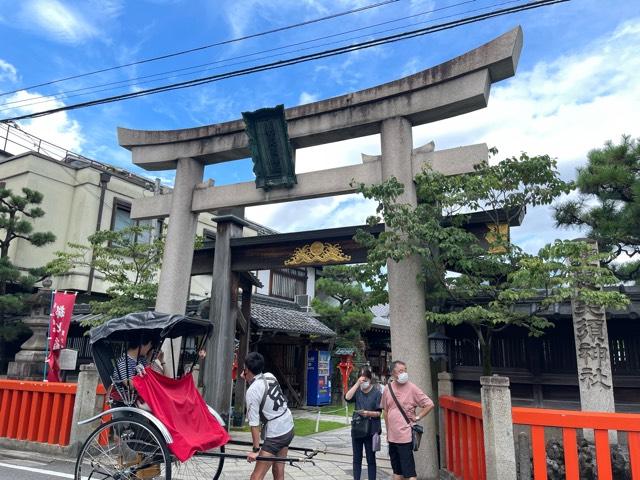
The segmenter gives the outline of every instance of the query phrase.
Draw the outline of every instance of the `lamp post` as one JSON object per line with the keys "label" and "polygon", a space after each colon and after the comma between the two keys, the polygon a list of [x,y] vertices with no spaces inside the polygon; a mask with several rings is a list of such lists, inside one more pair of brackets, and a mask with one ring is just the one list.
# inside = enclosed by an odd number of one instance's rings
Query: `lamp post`
{"label": "lamp post", "polygon": [[443,333],[436,331],[428,336],[429,343],[429,347],[431,359],[435,362],[444,361],[445,363],[445,371],[450,355],[450,345],[451,343],[450,338]]}

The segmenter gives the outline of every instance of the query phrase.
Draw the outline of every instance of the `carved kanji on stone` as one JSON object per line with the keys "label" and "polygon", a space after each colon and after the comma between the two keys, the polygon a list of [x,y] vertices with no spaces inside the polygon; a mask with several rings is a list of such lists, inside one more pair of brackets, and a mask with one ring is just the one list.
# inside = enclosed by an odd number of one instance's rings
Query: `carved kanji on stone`
{"label": "carved kanji on stone", "polygon": [[607,383],[608,375],[602,372],[602,369],[598,367],[599,368],[584,367],[580,372],[580,381],[585,383],[588,388],[599,385],[606,389],[610,389],[611,385]]}
{"label": "carved kanji on stone", "polygon": [[[606,311],[602,306],[588,303],[581,299],[573,298],[572,303],[572,309],[578,376],[582,411],[615,411],[610,353],[606,317]],[[592,433],[585,431],[585,437],[592,438]],[[597,254],[597,246],[593,245],[594,250]]]}

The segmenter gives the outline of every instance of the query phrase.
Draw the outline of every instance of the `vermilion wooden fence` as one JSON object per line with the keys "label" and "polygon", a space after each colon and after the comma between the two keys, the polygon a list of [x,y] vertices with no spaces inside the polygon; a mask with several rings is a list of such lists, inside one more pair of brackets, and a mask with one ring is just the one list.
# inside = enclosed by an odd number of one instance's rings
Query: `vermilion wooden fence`
{"label": "vermilion wooden fence", "polygon": [[0,437],[61,445],[68,445],[77,385],[70,383],[38,382],[13,380],[0,380]]}
{"label": "vermilion wooden fence", "polygon": [[[38,442],[64,446],[69,444],[72,420],[77,388],[77,383],[63,383],[10,380],[0,380],[0,437]],[[103,385],[98,385],[96,395],[104,397],[105,391]]]}
{"label": "vermilion wooden fence", "polygon": [[531,429],[531,439],[533,458],[534,480],[547,480],[546,459],[546,453],[544,431],[544,427],[553,427],[562,428],[566,475],[566,480],[579,480],[579,474],[577,438],[577,429],[594,429],[594,434],[596,453],[596,464],[599,480],[612,480],[611,456],[610,452],[608,430],[614,430],[619,432],[627,432],[631,471],[633,480],[640,480],[640,415],[634,414],[571,411],[516,407],[512,409],[513,424],[529,425]]}
{"label": "vermilion wooden fence", "polygon": [[[640,480],[640,415],[635,414],[591,412],[516,407],[512,409],[513,424],[530,426],[533,457],[534,480],[547,480],[546,459],[546,448],[544,434],[545,427],[562,428],[566,475],[566,480],[579,480],[579,472],[577,434],[577,429],[588,429],[594,431],[596,454],[596,464],[599,480],[612,480],[611,458],[608,431],[613,430],[627,434],[632,480]],[[482,412],[480,403],[443,395],[440,399],[440,405],[444,415],[444,432],[446,443],[446,469],[465,480],[478,479],[485,480],[486,476],[482,421]]]}
{"label": "vermilion wooden fence", "polygon": [[464,480],[485,480],[486,476],[484,444],[482,421],[482,409],[479,403],[449,396],[441,396],[438,403],[443,412],[446,446],[446,454],[447,470]]}

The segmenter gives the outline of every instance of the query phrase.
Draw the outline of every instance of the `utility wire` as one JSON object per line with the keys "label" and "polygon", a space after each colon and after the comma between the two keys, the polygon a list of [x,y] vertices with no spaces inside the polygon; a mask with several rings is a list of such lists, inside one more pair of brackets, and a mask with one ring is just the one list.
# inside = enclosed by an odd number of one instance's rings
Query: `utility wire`
{"label": "utility wire", "polygon": [[515,6],[436,25],[347,46],[301,56],[219,74],[138,91],[70,105],[4,119],[0,122],[6,122],[38,117],[60,112],[115,102],[127,99],[141,97],[157,93],[181,89],[259,72],[276,69],[314,60],[336,56],[342,54],[408,39],[454,28],[492,18],[560,3],[564,3],[571,0],[538,0],[521,5]]}
{"label": "utility wire", "polygon": [[[455,4],[395,19],[330,35],[319,37],[282,46],[227,58],[203,64],[151,74],[129,79],[64,91],[54,95],[41,95],[29,98],[7,102],[0,104],[0,112],[10,110],[14,108],[21,108],[51,102],[57,99],[66,99],[81,96],[156,82],[182,76],[186,76],[232,66],[250,63],[254,61],[264,60],[278,56],[278,54],[263,56],[251,60],[229,63],[224,63],[231,61],[286,49],[348,34],[440,11],[475,2],[477,0],[467,0]],[[291,54],[344,42],[356,40],[372,35],[376,35],[409,27],[438,21],[457,16],[459,14],[453,14],[393,28],[373,32],[336,41],[319,44],[309,47],[292,50],[283,53]],[[521,0],[509,0],[460,13],[467,14],[500,6],[519,2]],[[210,67],[199,70],[195,70],[202,67]],[[192,70],[187,73],[180,73],[188,70]],[[211,65],[220,65],[215,68]],[[177,74],[163,77],[168,74]]]}
{"label": "utility wire", "polygon": [[0,92],[0,96],[5,96],[20,91],[54,84],[66,81],[133,66],[162,60],[220,46],[238,42],[304,26],[372,9],[400,1],[401,0],[385,0],[377,3],[309,20],[261,32],[248,35],[180,51],[114,66],[81,74],[58,79],[20,88],[12,91]]}

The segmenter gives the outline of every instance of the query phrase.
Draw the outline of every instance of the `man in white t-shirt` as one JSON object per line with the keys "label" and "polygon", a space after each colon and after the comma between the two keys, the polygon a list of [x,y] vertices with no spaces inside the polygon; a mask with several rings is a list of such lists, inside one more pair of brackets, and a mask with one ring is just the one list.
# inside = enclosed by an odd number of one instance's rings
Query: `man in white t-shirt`
{"label": "man in white t-shirt", "polygon": [[[253,451],[247,455],[248,462],[254,462],[258,456],[263,457],[286,457],[289,446],[294,436],[294,426],[292,414],[288,407],[286,399],[275,377],[269,373],[263,373],[264,367],[264,358],[259,352],[250,352],[245,359],[245,366],[242,374],[249,385],[246,394],[247,417],[251,428]],[[251,476],[251,480],[263,480],[270,467],[272,469],[274,480],[284,480],[285,462],[258,461]],[[261,424],[264,431],[264,442],[260,448],[260,436]]]}

